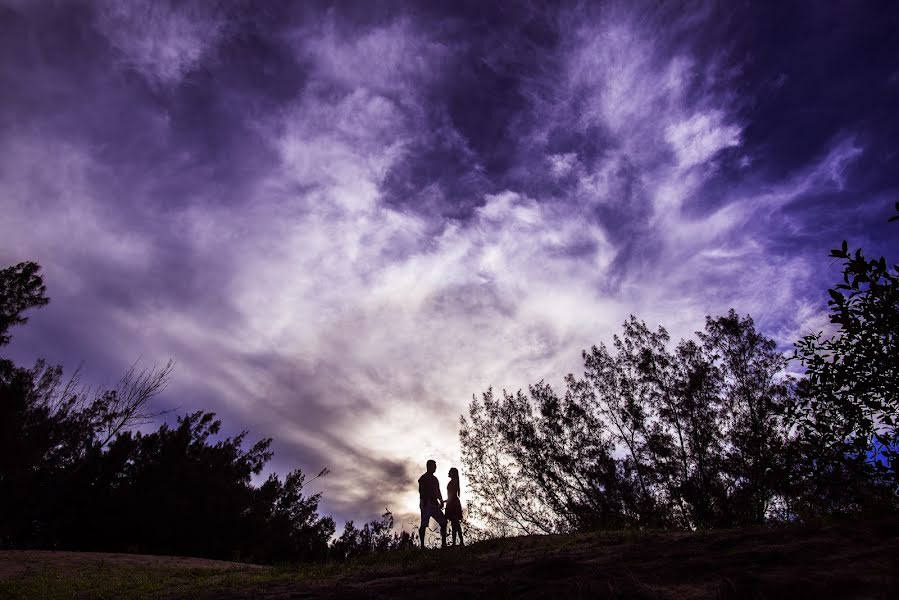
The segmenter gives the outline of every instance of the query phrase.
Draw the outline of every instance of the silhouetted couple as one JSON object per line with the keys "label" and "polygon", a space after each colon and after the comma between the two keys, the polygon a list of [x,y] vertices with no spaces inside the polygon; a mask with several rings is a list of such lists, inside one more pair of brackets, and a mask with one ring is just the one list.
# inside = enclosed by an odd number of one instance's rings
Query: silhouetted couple
{"label": "silhouetted couple", "polygon": [[[448,474],[450,481],[447,487],[447,502],[443,500],[438,479],[434,474],[436,470],[436,461],[428,460],[426,464],[427,472],[418,479],[419,486],[421,517],[419,532],[420,544],[424,549],[424,537],[431,518],[437,521],[441,529],[441,547],[446,547],[447,529],[447,520],[452,524],[452,545],[455,546],[457,533],[459,538],[460,545],[464,546],[461,527],[462,511],[460,496],[459,474],[457,468],[451,468]],[[446,513],[441,509],[446,503]]]}

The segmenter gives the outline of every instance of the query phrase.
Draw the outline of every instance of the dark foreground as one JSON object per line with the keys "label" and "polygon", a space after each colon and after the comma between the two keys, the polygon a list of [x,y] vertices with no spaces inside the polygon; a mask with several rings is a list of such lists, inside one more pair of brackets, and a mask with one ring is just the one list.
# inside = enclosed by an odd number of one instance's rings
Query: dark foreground
{"label": "dark foreground", "polygon": [[75,553],[0,553],[0,598],[200,598],[204,599],[373,598],[678,598],[899,598],[899,519],[884,520],[774,529],[731,530],[706,533],[602,533],[573,536],[537,536],[484,542],[462,550],[393,553],[344,565],[324,565],[292,569],[263,568],[190,559]]}

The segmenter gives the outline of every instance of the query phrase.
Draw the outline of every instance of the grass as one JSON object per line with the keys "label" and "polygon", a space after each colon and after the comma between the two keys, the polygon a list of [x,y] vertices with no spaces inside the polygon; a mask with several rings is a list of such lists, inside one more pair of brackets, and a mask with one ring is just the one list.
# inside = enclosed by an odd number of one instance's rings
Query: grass
{"label": "grass", "polygon": [[213,569],[180,569],[156,570],[137,567],[116,567],[101,563],[95,568],[75,573],[61,573],[32,572],[0,582],[0,600],[27,600],[39,598],[49,600],[78,599],[119,599],[158,598],[174,594],[189,596],[205,588],[225,584],[232,574]]}
{"label": "grass", "polygon": [[114,565],[102,560],[97,561],[92,567],[58,572],[30,569],[23,574],[0,581],[0,600],[30,600],[34,599],[59,600],[98,600],[115,599],[129,600],[167,598],[197,598],[214,590],[236,590],[319,581],[332,581],[345,579],[364,580],[393,575],[403,575],[435,568],[448,568],[472,561],[473,556],[452,551],[443,552],[412,550],[405,550],[372,555],[345,562],[330,562],[255,568],[167,568]]}
{"label": "grass", "polygon": [[410,550],[371,555],[343,563],[328,563],[258,567],[224,564],[186,568],[175,561],[164,567],[149,557],[132,557],[131,562],[91,561],[90,555],[79,554],[54,562],[51,557],[29,560],[32,568],[0,582],[0,600],[60,599],[212,599],[245,600],[263,595],[281,598],[316,596],[321,598],[420,597],[417,591],[428,590],[428,598],[619,598],[752,598],[795,597],[895,598],[899,589],[899,518],[833,524],[689,532],[655,531],[616,531],[489,540],[460,549],[428,551]]}

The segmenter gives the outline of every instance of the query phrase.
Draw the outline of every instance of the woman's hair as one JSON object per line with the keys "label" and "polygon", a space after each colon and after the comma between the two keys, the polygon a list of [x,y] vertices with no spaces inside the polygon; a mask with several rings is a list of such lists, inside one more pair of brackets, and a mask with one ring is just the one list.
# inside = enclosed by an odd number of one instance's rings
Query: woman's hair
{"label": "woman's hair", "polygon": [[449,475],[451,479],[458,479],[459,475],[458,470],[454,467],[449,470]]}

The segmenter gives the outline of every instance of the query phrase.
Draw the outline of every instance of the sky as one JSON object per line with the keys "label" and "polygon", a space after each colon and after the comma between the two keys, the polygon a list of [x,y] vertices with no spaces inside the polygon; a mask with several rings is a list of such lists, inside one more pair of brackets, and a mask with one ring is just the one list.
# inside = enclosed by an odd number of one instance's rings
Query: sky
{"label": "sky", "polygon": [[229,435],[248,428],[251,439],[274,437],[272,472],[332,470],[308,489],[323,492],[322,510],[338,520],[371,520],[389,507],[403,525],[417,510],[416,480],[429,457],[437,460],[440,480],[459,462],[458,423],[472,397],[488,388],[516,390],[543,379],[558,386],[567,372],[581,373],[581,350],[610,339],[630,313],[668,330],[676,340],[701,329],[705,318],[734,308],[787,350],[799,336],[827,329],[826,290],[840,278],[840,264],[826,255],[844,239],[872,255],[899,261],[898,229],[887,221],[899,196],[899,13],[893,2],[295,2],[116,0],[0,0],[0,267],[31,259],[42,265],[51,303],[16,330],[5,354],[23,365],[41,356],[96,385],[112,384],[135,360],[144,367],[174,359],[175,371],[156,408],[216,411]]}

